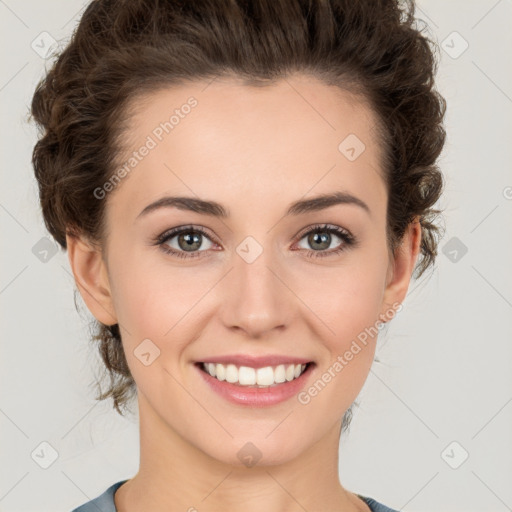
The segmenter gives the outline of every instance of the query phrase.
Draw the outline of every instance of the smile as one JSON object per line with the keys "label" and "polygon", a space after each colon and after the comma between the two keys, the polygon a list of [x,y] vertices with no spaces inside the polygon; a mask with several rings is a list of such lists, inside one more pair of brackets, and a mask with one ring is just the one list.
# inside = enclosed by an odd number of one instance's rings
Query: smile
{"label": "smile", "polygon": [[272,387],[286,382],[290,382],[300,377],[305,371],[308,364],[281,364],[274,366],[268,366],[259,368],[255,368],[247,366],[237,366],[233,364],[211,363],[201,363],[201,369],[219,381],[225,381],[229,383],[241,386],[264,387]]}

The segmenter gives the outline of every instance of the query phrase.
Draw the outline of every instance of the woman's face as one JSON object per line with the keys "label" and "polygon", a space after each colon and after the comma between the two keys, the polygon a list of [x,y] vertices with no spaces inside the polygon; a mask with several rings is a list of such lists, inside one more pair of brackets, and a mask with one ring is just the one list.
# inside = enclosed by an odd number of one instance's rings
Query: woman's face
{"label": "woman's face", "polygon": [[[120,183],[103,187],[96,195],[107,204],[108,236],[106,262],[89,260],[90,292],[82,295],[97,319],[107,324],[119,323],[128,365],[136,382],[143,430],[159,438],[175,437],[215,459],[232,464],[247,464],[247,455],[265,465],[289,461],[325,437],[338,435],[342,416],[361,390],[373,361],[379,320],[390,320],[405,295],[419,244],[418,235],[394,269],[386,243],[386,187],[381,175],[381,152],[373,131],[375,120],[370,110],[347,94],[309,78],[297,76],[260,89],[221,79],[162,90],[135,104],[137,111],[125,132],[126,152],[120,157],[120,167],[127,161]],[[223,375],[221,363],[232,381],[236,375],[227,363],[247,367],[238,373],[239,378],[279,379],[292,362],[311,362],[300,379],[261,388],[242,386],[206,376],[199,364],[208,360]],[[190,199],[158,208],[149,206],[170,196]],[[311,202],[315,197],[334,194],[346,201]],[[187,229],[158,243],[159,237],[180,226]],[[76,250],[70,245],[70,258],[80,273]],[[236,361],[237,355],[258,358]]]}

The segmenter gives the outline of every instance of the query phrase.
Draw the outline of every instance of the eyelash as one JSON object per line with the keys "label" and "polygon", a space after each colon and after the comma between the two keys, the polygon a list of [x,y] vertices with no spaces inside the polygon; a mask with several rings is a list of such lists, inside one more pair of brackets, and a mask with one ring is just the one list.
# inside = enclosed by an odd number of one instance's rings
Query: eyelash
{"label": "eyelash", "polygon": [[[298,235],[299,241],[309,234],[319,232],[325,232],[335,234],[344,241],[339,248],[329,251],[322,251],[306,250],[309,256],[316,258],[321,257],[333,256],[339,254],[348,248],[357,244],[357,239],[346,230],[340,227],[323,224],[319,224],[311,227],[306,231]],[[153,245],[158,245],[166,253],[181,258],[194,258],[201,257],[205,251],[188,252],[184,251],[177,251],[166,246],[166,242],[178,235],[185,233],[200,233],[213,242],[210,236],[202,227],[190,225],[172,229],[160,235],[153,241]]]}

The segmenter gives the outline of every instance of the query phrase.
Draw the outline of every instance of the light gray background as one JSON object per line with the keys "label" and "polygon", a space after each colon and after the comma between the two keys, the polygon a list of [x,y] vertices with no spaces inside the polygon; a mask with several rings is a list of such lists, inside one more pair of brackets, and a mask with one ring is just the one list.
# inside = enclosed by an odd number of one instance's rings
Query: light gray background
{"label": "light gray background", "polygon": [[[446,233],[442,241],[437,266],[431,278],[412,283],[403,310],[391,324],[386,335],[379,338],[377,355],[383,363],[374,365],[361,394],[348,437],[344,434],[340,447],[340,480],[349,490],[371,496],[392,507],[412,512],[442,511],[487,512],[512,510],[512,242],[511,231],[512,209],[512,77],[510,55],[512,48],[512,0],[421,0],[417,16],[427,22],[431,34],[443,47],[437,86],[448,102],[446,146],[439,162],[446,178],[446,191],[440,206],[445,209]],[[89,386],[100,360],[88,344],[87,316],[76,314],[73,299],[74,284],[66,253],[59,251],[44,264],[33,252],[33,247],[47,236],[39,210],[37,188],[30,161],[36,130],[25,121],[34,87],[43,74],[45,60],[30,45],[40,44],[44,30],[65,44],[76,24],[84,4],[76,0],[31,1],[0,0],[0,32],[2,36],[2,75],[0,80],[2,185],[0,189],[0,220],[2,228],[0,291],[2,337],[0,403],[1,449],[0,486],[0,512],[68,511],[103,492],[111,483],[133,476],[138,468],[138,418],[122,419],[106,404],[96,404]],[[39,466],[50,450],[40,443],[47,442],[58,452],[58,458],[46,470]],[[449,244],[465,244],[468,253],[454,252]],[[460,463],[466,451],[470,456],[456,469],[450,468]],[[460,55],[465,40],[470,46]]]}

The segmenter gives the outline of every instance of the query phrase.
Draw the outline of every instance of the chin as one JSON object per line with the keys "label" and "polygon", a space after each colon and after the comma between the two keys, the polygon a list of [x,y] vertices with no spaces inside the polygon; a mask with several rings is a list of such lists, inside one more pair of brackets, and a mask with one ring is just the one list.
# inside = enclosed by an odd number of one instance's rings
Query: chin
{"label": "chin", "polygon": [[266,439],[267,434],[262,434],[258,437],[241,436],[230,440],[228,444],[222,443],[214,447],[210,446],[204,450],[209,456],[222,463],[242,468],[244,467],[251,468],[255,466],[274,466],[284,464],[291,461],[300,455],[304,448],[304,440],[299,438],[295,439],[290,439],[284,432],[279,435],[275,435],[273,439],[269,439],[275,434],[272,434]]}

